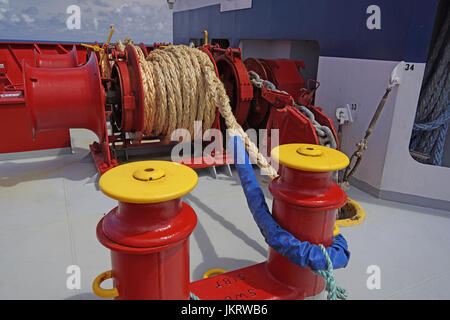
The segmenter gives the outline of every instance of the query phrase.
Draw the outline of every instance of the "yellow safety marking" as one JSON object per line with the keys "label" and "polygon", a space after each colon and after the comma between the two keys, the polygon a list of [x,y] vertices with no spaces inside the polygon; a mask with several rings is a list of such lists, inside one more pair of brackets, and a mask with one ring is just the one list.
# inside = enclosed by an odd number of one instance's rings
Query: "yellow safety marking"
{"label": "yellow safety marking", "polygon": [[204,45],[207,45],[208,43],[208,32],[206,29],[201,31],[205,34],[205,40]]}
{"label": "yellow safety marking", "polygon": [[110,270],[105,272],[104,272],[96,277],[93,283],[92,288],[94,293],[98,296],[104,298],[113,298],[118,296],[119,294],[117,289],[115,288],[109,289],[105,289],[101,288],[100,284],[104,281],[108,279],[112,278],[112,271]]}
{"label": "yellow safety marking", "polygon": [[214,268],[205,272],[203,276],[203,279],[209,278],[209,277],[225,273],[227,273],[227,271],[223,269],[219,268]]}
{"label": "yellow safety marking", "polygon": [[365,213],[361,205],[359,204],[355,201],[349,198],[347,204],[342,209],[346,208],[346,210],[350,210],[354,211],[354,216],[353,214],[351,218],[346,219],[342,219],[336,220],[336,224],[340,226],[350,226],[360,224],[365,218]]}

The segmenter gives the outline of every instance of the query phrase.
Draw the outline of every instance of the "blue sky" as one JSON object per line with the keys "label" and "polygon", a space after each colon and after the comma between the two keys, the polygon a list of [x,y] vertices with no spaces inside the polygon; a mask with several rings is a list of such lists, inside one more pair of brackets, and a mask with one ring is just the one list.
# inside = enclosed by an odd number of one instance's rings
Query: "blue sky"
{"label": "blue sky", "polygon": [[[0,0],[0,40],[10,39],[21,40],[36,40],[88,42],[97,41],[102,42],[106,41],[110,25],[114,25],[115,30],[112,41],[129,37],[133,39],[136,43],[141,42],[147,43],[172,41],[172,12],[168,7],[167,0],[39,0]],[[79,29],[69,30],[65,23],[71,14],[65,12],[70,5],[77,5],[80,9],[81,24]]]}

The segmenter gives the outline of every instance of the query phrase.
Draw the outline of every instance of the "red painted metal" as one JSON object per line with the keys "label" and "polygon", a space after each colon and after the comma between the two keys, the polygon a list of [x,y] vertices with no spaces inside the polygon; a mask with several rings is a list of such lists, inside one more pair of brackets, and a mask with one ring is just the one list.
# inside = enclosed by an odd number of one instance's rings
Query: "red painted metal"
{"label": "red painted metal", "polygon": [[[313,102],[315,93],[320,86],[320,82],[315,80],[309,79],[308,79],[306,88],[301,88],[300,93],[297,97],[297,103],[304,106],[311,106]],[[311,89],[311,83],[315,83],[315,87]]]}
{"label": "red painted metal", "polygon": [[101,166],[112,166],[113,162],[111,161],[104,108],[105,104],[105,94],[100,79],[100,73],[96,56],[92,52],[89,61],[82,66],[70,68],[45,68],[31,67],[24,62],[23,69],[23,80],[26,106],[29,112],[32,136],[41,131],[56,129],[83,128],[91,130],[98,136],[99,140],[97,151],[102,152],[103,157]]}
{"label": "red painted metal", "polygon": [[110,151],[110,147],[108,141],[104,141],[98,142],[94,142],[90,146],[90,150],[95,164],[100,175],[101,175],[110,169],[118,165],[118,161],[113,157]]}
{"label": "red painted metal", "polygon": [[130,85],[133,91],[130,95],[123,95],[123,110],[132,111],[132,115],[130,121],[132,124],[131,129],[124,130],[128,132],[130,131],[134,133],[135,141],[139,141],[142,140],[142,132],[144,125],[144,93],[142,81],[142,77],[140,69],[138,56],[133,45],[127,45],[125,49],[127,56],[127,63]]}
{"label": "red painted metal", "polygon": [[122,202],[100,221],[97,226],[97,238],[105,246],[111,250],[112,272],[114,280],[114,287],[118,289],[119,295],[116,299],[131,300],[157,299],[168,300],[189,300],[190,287],[189,256],[189,237],[198,221],[193,209],[179,199],[153,204],[134,204]]}
{"label": "red painted metal", "polygon": [[268,71],[266,70],[266,66],[262,63],[260,59],[256,58],[247,58],[244,62],[244,64],[248,71],[252,71],[257,73],[260,77],[260,78],[264,80],[268,80]]}
{"label": "red painted metal", "polygon": [[133,90],[131,87],[127,65],[127,62],[122,60],[117,60],[112,69],[111,78],[115,80],[118,89],[116,92],[120,93],[121,104],[121,108],[114,113],[114,118],[112,119],[117,126],[119,130],[126,132],[126,131],[131,129],[132,125],[133,112],[135,109],[135,99],[129,98],[133,96]]}
{"label": "red painted metal", "polygon": [[[24,112],[28,107],[30,116],[31,127],[33,134],[38,131],[53,130],[59,128],[84,128],[94,131],[99,138],[99,142],[94,142],[90,147],[94,161],[100,174],[117,165],[117,161],[113,157],[111,149],[119,148],[125,150],[141,144],[150,147],[156,144],[150,142],[142,143],[143,138],[144,114],[144,99],[142,78],[137,54],[133,45],[127,45],[124,51],[119,51],[115,45],[105,47],[105,58],[113,62],[109,78],[101,78],[97,62],[100,58],[99,52],[92,52],[89,61],[84,65],[78,67],[78,61],[82,61],[74,47],[71,52],[62,46],[58,47],[66,53],[57,57],[55,53],[41,50],[32,55],[33,61],[20,66],[24,73],[21,87],[11,87],[9,79],[5,76],[0,77],[0,89],[9,90],[8,95],[0,95],[0,104],[20,105]],[[201,159],[200,165],[198,159],[192,162],[195,167],[201,166],[216,165],[225,159],[230,163],[228,158],[223,156],[225,150],[221,144],[215,159]],[[112,134],[108,136],[106,125],[106,116],[110,117],[113,130]],[[153,47],[140,47],[145,49],[145,53],[164,46],[164,44],[154,44]],[[220,128],[219,114],[217,110],[213,128]],[[110,94],[105,99],[105,90]],[[46,133],[39,134],[38,139]],[[145,137],[157,139],[160,137]],[[35,67],[36,63],[42,67]],[[210,59],[214,62],[210,53]],[[68,134],[66,139],[70,141]],[[8,69],[4,68],[3,73]]]}
{"label": "red painted metal", "polygon": [[[16,42],[12,43],[4,42],[0,44],[0,64],[4,66],[0,70],[0,116],[2,119],[2,125],[0,128],[0,136],[9,138],[1,139],[0,146],[0,153],[6,153],[38,150],[56,148],[65,148],[71,146],[70,139],[69,130],[65,129],[61,129],[44,132],[34,139],[29,133],[30,127],[27,110],[25,106],[25,98],[23,92],[23,74],[22,61],[25,61],[28,65],[35,66],[61,67],[69,64],[73,65],[75,58],[77,62],[81,64],[86,62],[86,48],[77,45],[75,51],[72,44],[42,43],[24,43]],[[54,59],[55,63],[49,61]]]}
{"label": "red painted metal", "polygon": [[149,52],[151,52],[153,49],[154,48],[150,46],[146,46],[143,42],[139,43],[139,47],[140,47],[146,58],[148,56]]}
{"label": "red painted metal", "polygon": [[224,274],[213,276],[209,278],[197,281],[191,283],[191,291],[202,300],[284,300],[305,299],[304,291],[296,288],[287,286],[271,276],[267,269],[267,262],[256,264],[248,267],[228,272]]}
{"label": "red painted metal", "polygon": [[303,61],[299,60],[279,59],[269,59],[247,58],[244,63],[248,70],[256,72],[262,79],[272,82],[278,90],[285,91],[291,95],[296,101],[305,86],[305,81],[300,71],[300,68],[304,69],[305,65]]}
{"label": "red painted metal", "polygon": [[[293,101],[297,101],[301,91],[305,87],[305,82],[300,72],[299,68],[305,68],[304,62],[299,60],[275,59],[269,59],[247,58],[244,63],[248,71],[252,71],[258,74],[261,79],[271,81],[278,90],[287,92],[291,96],[291,100],[285,104],[281,105],[285,99],[277,99],[276,107],[293,106]],[[251,127],[256,128],[265,128],[271,108],[274,104],[273,97],[277,93],[269,90],[254,88],[254,95],[255,99],[248,116],[248,122]],[[271,91],[270,95],[266,94]]]}
{"label": "red painted metal", "polygon": [[[280,129],[280,143],[300,142],[317,144],[318,140],[315,130],[310,121],[303,115],[293,108],[286,109],[282,113],[272,107],[268,113],[269,106],[280,108],[293,105],[294,100],[292,95],[266,89],[255,90],[256,102],[251,100],[254,94],[253,89],[249,81],[247,70],[242,62],[240,49],[223,49],[218,46],[205,45],[198,48],[207,54],[212,61],[218,75],[224,83],[231,101],[233,111],[239,123],[244,124],[248,115],[248,123],[251,127]],[[112,148],[116,150],[116,142],[123,141],[121,149],[131,148],[137,144],[157,145],[153,143],[144,143],[141,131],[143,123],[143,96],[142,83],[135,80],[141,78],[138,59],[133,46],[127,46],[124,54],[113,50],[112,56],[115,62],[113,77],[120,86],[122,106],[119,112],[113,112],[112,118],[120,130],[121,134],[108,137],[113,143]],[[298,69],[305,66],[302,61],[280,60],[247,59],[246,62],[251,69],[257,71],[261,76],[281,85],[281,87],[292,92],[297,92],[297,98],[306,96],[310,91],[304,92],[304,81]],[[219,164],[223,156],[219,155],[218,159],[202,158],[189,159],[182,161],[191,167],[196,168]],[[332,124],[319,110],[310,105],[319,120],[327,124]],[[139,44],[146,55],[152,50],[160,48],[162,44],[156,44],[150,47]],[[213,127],[220,129],[219,111],[217,111]],[[131,141],[124,138],[124,131],[133,133]],[[252,103],[252,112],[248,114],[251,101]],[[284,75],[290,72],[296,75]],[[232,163],[226,157],[227,163]],[[100,173],[105,169],[99,168]],[[269,68],[278,69],[274,71]],[[220,151],[224,151],[222,146]]]}
{"label": "red painted metal", "polygon": [[44,68],[32,67],[25,63],[23,64],[24,76],[23,80],[27,107],[30,113],[31,124],[33,135],[40,131],[61,128],[86,128],[95,132],[101,141],[106,137],[104,109],[105,101],[104,91],[100,81],[98,65],[96,57],[92,54],[89,60],[84,66],[70,68]]}
{"label": "red painted metal", "polygon": [[290,106],[283,108],[272,108],[270,111],[270,115],[268,119],[266,128],[268,137],[267,142],[268,154],[270,154],[271,148],[271,129],[279,129],[278,133],[279,137],[279,144],[298,143],[302,143],[319,144],[318,136],[314,127],[309,119],[294,107]]}
{"label": "red painted metal", "polygon": [[211,52],[210,57],[213,57],[219,77],[224,84],[227,94],[230,99],[230,105],[237,122],[241,125],[245,124],[249,111],[251,101],[253,97],[253,87],[250,82],[247,70],[242,60],[242,52],[240,48],[231,48],[223,49],[216,45],[217,46],[205,45],[203,50]]}
{"label": "red painted metal", "polygon": [[126,45],[124,53],[114,50],[112,55],[114,60],[113,72],[111,73],[112,80],[118,83],[119,92],[121,100],[120,103],[120,109],[114,112],[114,118],[115,123],[121,132],[133,132],[133,143],[139,143],[143,137],[142,133],[144,122],[144,95],[141,74],[139,64],[139,60],[135,48],[131,45]]}
{"label": "red painted metal", "polygon": [[263,98],[273,106],[273,107],[278,108],[282,108],[288,106],[293,106],[294,102],[294,101],[291,95],[285,93],[267,89],[265,86],[261,89],[261,97]]}
{"label": "red painted metal", "polygon": [[279,59],[259,59],[261,63],[265,66],[266,72],[267,72],[268,80],[274,84],[278,90],[285,91],[287,92],[296,100],[299,95],[301,90],[305,87],[305,82],[300,72],[299,68],[305,69],[305,65],[303,61],[299,60]]}
{"label": "red painted metal", "polygon": [[[112,142],[111,149],[125,151],[138,147],[149,147],[161,145],[161,142],[149,142],[148,139],[152,139],[158,141],[162,137],[144,137],[142,132],[144,123],[144,100],[142,79],[139,64],[139,60],[135,48],[131,45],[127,45],[124,52],[117,51],[114,46],[108,48],[114,61],[114,64],[111,75],[111,83],[115,83],[119,88],[121,100],[120,107],[112,112],[111,117],[113,121],[119,130],[108,138]],[[220,145],[214,158],[208,156],[194,157],[180,161],[192,168],[201,168],[228,163],[232,163],[232,158],[224,156],[223,144],[219,143]],[[152,46],[139,45],[146,56],[152,50],[159,49],[167,45],[163,43],[156,43]],[[217,110],[215,119],[211,128],[220,129],[219,111]],[[199,49],[207,53],[214,65],[217,74],[217,68],[210,51],[201,47]],[[101,174],[110,168],[96,166]],[[107,84],[107,88],[111,88],[112,84]],[[132,137],[126,138],[125,133]],[[109,149],[104,152],[111,153]],[[93,150],[99,150],[98,147]]]}
{"label": "red painted metal", "polygon": [[[262,90],[255,88],[253,90],[253,98],[247,120],[248,124],[251,128],[265,128],[267,120],[267,116],[269,112],[271,105],[269,101],[262,96]],[[264,65],[256,58],[249,58],[244,61],[245,66],[248,71],[252,71],[257,73],[262,80],[268,80],[267,72]]]}
{"label": "red painted metal", "polygon": [[[307,241],[313,244],[322,244],[329,247],[332,243],[334,226],[338,208],[342,207],[348,201],[345,193],[333,180],[333,172],[307,172],[290,168],[280,165],[279,172],[280,176],[272,181],[269,188],[273,196],[272,216],[280,225],[284,229],[288,231],[301,241]],[[311,272],[310,268],[302,268],[292,263],[286,258],[270,248],[267,268],[271,275],[284,284],[304,290],[306,296],[314,296],[324,290],[325,282],[323,278]]]}
{"label": "red painted metal", "polygon": [[185,159],[175,160],[174,162],[180,163],[185,165],[193,169],[197,169],[209,167],[214,166],[218,166],[226,164],[232,164],[234,160],[232,155],[225,153],[217,153],[219,154],[214,154],[210,156],[206,155],[201,157]]}
{"label": "red painted metal", "polygon": [[[43,43],[16,43],[0,42],[0,63],[6,67],[7,71],[5,77],[9,87],[19,88],[23,85],[22,66],[22,62],[24,61],[31,66],[58,67],[68,67],[74,65],[74,60],[79,64],[84,64],[87,60],[87,49],[81,45],[69,44]],[[55,62],[49,61],[54,59]]]}
{"label": "red painted metal", "polygon": [[78,58],[76,49],[75,44],[72,49],[69,53],[61,54],[56,54],[40,53],[34,50],[35,56],[35,67],[58,68],[63,68],[76,67],[78,64]]}
{"label": "red painted metal", "polygon": [[[0,105],[14,106],[16,113],[20,109],[25,116],[25,99],[29,107],[39,106],[40,116],[47,117],[38,122],[47,129],[66,128],[76,125],[85,127],[94,131],[100,138],[100,142],[92,144],[91,149],[98,170],[101,174],[117,164],[109,148],[115,149],[119,144],[123,150],[136,145],[144,144],[151,147],[152,143],[143,143],[144,98],[138,57],[133,46],[128,45],[122,53],[113,45],[106,47],[106,57],[114,62],[109,79],[102,79],[106,91],[114,91],[120,101],[113,105],[114,96],[103,105],[101,113],[97,103],[94,109],[87,107],[74,107],[79,103],[85,103],[84,99],[77,99],[72,89],[72,70],[76,79],[80,70],[77,66],[86,61],[86,48],[79,46],[54,44],[48,45],[27,44],[22,46],[17,45],[13,48],[9,44],[4,51],[0,45],[0,53],[11,52],[3,72],[7,76],[0,76],[0,89],[7,93],[0,96]],[[282,113],[272,109],[293,105],[293,98],[310,102],[313,92],[303,89],[298,97],[265,89],[254,92],[249,80],[246,68],[243,63],[240,49],[223,49],[218,46],[207,45],[198,48],[208,54],[218,74],[224,83],[231,100],[233,109],[239,123],[256,128],[264,128],[269,119],[268,127],[281,129],[282,143],[295,142],[317,143],[317,138],[314,133],[304,133],[302,128],[311,129],[305,122],[305,117],[290,109]],[[281,89],[294,92],[304,83],[298,68],[304,66],[302,61],[255,59],[247,59],[247,66],[253,61],[253,67],[262,77],[272,81]],[[32,71],[42,77],[39,84],[30,85],[34,80],[25,81],[30,88],[37,87],[41,96],[36,100],[35,92],[31,89],[29,94],[23,95],[23,79],[13,79],[17,72],[6,72],[8,67],[14,71],[17,66],[22,70],[30,70],[17,63],[10,63],[12,59],[17,62],[24,56],[28,56],[27,65],[46,67],[65,67],[65,81],[58,81],[58,91],[43,90],[45,81],[52,83],[53,72],[44,76],[44,69]],[[332,126],[332,122],[310,103],[308,107],[317,115],[316,119]],[[102,93],[104,88],[96,84],[87,91],[94,99],[87,103],[88,107],[99,96],[96,88]],[[45,132],[39,135],[36,139],[46,136],[57,140],[63,136],[70,145],[70,140],[67,129],[63,129],[67,135],[51,135]],[[105,114],[109,114],[113,124],[113,134],[107,137]],[[166,45],[156,43],[152,46],[140,45],[145,54]],[[56,103],[51,103],[55,110],[43,105],[50,101],[63,101],[65,107],[56,108]],[[213,128],[220,129],[222,124],[217,110]],[[36,126],[37,121],[32,108],[31,113],[32,128]],[[26,132],[28,127],[28,121],[19,126]],[[205,166],[212,159],[203,159],[200,166]],[[16,151],[23,151],[23,144],[19,143]],[[85,68],[91,70],[90,63],[86,64]],[[99,54],[95,52],[95,57],[99,60]],[[251,101],[255,93],[256,101]],[[288,118],[282,120],[281,114]],[[114,143],[110,147],[108,140]],[[252,109],[249,116],[250,102]],[[296,132],[293,135],[286,132]],[[45,94],[46,98],[41,100]]]}
{"label": "red painted metal", "polygon": [[[272,216],[280,226],[294,235],[297,239],[315,244],[331,245],[337,210],[345,204],[347,197],[344,191],[332,180],[333,172],[307,172],[290,168],[280,165],[279,172],[280,176],[271,182],[269,188],[273,196]],[[202,299],[260,300],[265,299],[302,299],[319,294],[325,287],[324,279],[316,275],[308,268],[303,268],[293,264],[288,259],[269,248],[268,261],[191,283],[191,291]]]}
{"label": "red painted metal", "polygon": [[[247,120],[250,126],[255,128],[280,129],[280,144],[293,143],[305,143],[318,144],[318,138],[314,128],[308,119],[296,109],[292,108],[288,108],[283,111],[273,109],[273,107],[280,108],[287,106],[293,106],[293,101],[308,108],[314,115],[317,122],[328,127],[332,130],[339,149],[339,143],[335,129],[332,120],[323,113],[320,108],[313,106],[314,94],[321,84],[317,81],[309,79],[305,88],[305,82],[300,72],[300,68],[305,69],[304,62],[299,60],[273,59],[265,59],[249,58],[244,61],[247,70],[256,72],[263,80],[268,80],[274,84],[278,90],[286,91],[291,96],[291,100],[282,97],[283,94],[265,88],[261,89],[255,88],[254,91],[255,100],[252,102],[252,106]],[[313,83],[315,83],[315,87],[311,88]]]}

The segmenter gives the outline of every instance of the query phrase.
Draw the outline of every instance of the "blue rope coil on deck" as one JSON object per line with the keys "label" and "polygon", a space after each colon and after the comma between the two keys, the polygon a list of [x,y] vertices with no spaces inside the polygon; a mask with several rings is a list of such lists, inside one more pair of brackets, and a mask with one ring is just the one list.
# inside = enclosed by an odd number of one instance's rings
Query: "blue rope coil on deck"
{"label": "blue rope coil on deck", "polygon": [[265,239],[266,243],[278,253],[286,257],[293,263],[302,267],[309,267],[313,272],[315,271],[326,279],[327,283],[328,299],[333,299],[338,298],[345,299],[347,295],[344,289],[337,287],[334,282],[333,268],[342,268],[346,266],[350,258],[350,254],[345,238],[340,234],[334,237],[332,245],[326,248],[320,245],[315,245],[305,241],[301,241],[297,239],[291,234],[282,228],[273,218],[266,203],[264,195],[258,183],[243,144],[239,137],[235,137],[229,141],[228,150],[234,150],[234,161],[249,208],[259,228]]}

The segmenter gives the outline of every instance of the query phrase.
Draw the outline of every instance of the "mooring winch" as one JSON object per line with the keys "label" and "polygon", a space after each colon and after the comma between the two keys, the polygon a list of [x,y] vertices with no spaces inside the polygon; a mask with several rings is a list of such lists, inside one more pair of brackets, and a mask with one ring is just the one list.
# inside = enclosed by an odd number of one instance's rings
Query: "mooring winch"
{"label": "mooring winch", "polygon": [[[180,122],[173,124],[172,104],[158,108],[159,105],[169,103],[161,99],[161,94],[156,94],[157,111],[148,108],[149,87],[152,83],[151,77],[160,77],[158,81],[171,81],[162,79],[161,70],[155,67],[150,75],[144,52],[159,50],[157,45],[152,48],[145,47],[144,51],[140,47],[129,44],[124,47],[118,45],[106,47],[104,57],[109,59],[106,63],[107,68],[100,71],[98,60],[105,64],[98,54],[92,52],[86,64],[68,68],[33,67],[23,63],[25,103],[30,112],[31,124],[33,134],[45,130],[61,128],[86,128],[98,134],[99,142],[91,145],[91,150],[99,172],[103,173],[118,164],[110,151],[110,143],[113,150],[124,150],[142,145],[144,140],[157,139],[169,135]],[[197,118],[188,119],[206,122],[205,117],[209,116],[209,122],[204,129],[211,128],[219,128],[218,112],[210,106],[203,116],[197,110]],[[191,104],[193,108],[198,104],[201,109],[211,102],[193,99]],[[146,127],[149,121],[160,127],[156,134]],[[111,121],[112,133],[108,133],[106,120]],[[167,90],[163,87],[157,87],[155,79],[155,90]],[[200,77],[197,83],[200,88],[206,88],[200,81]],[[165,115],[169,124],[169,128],[163,123]],[[68,60],[73,54],[69,53],[63,61]],[[184,107],[186,109],[186,98],[183,91]],[[158,117],[163,117],[162,122],[157,122]],[[168,58],[153,55],[162,59]],[[168,96],[173,92],[167,92]]]}
{"label": "mooring winch", "polygon": [[[128,44],[82,45],[72,46],[70,50],[64,47],[58,52],[47,53],[37,45],[26,47],[27,56],[20,56],[15,48],[21,45],[9,44],[4,48],[0,46],[0,60],[4,62],[5,76],[0,76],[4,85],[0,87],[0,104],[15,107],[16,117],[22,121],[26,130],[27,109],[33,135],[39,141],[43,137],[49,139],[49,133],[64,132],[65,141],[64,146],[70,145],[67,128],[85,128],[94,131],[100,140],[91,144],[91,152],[98,170],[101,174],[118,164],[115,156],[122,155],[126,158],[132,150],[145,147],[164,148],[170,133],[166,124],[158,130],[149,130],[149,124],[156,122],[158,128],[158,112],[166,113],[169,118],[183,113],[185,105],[189,103],[197,108],[204,108],[201,101],[186,97],[189,89],[177,88],[173,79],[178,77],[176,85],[186,82],[195,89],[202,90],[209,89],[194,81],[203,67],[191,58],[192,51],[184,52],[182,56],[174,52],[176,46],[156,43],[152,46]],[[280,143],[302,142],[324,144],[320,137],[325,132],[317,129],[317,123],[330,129],[329,137],[336,137],[331,120],[312,104],[314,90],[304,88],[305,82],[298,69],[304,67],[303,61],[288,60],[248,59],[244,62],[240,48],[223,49],[218,46],[205,45],[198,48],[200,52],[205,53],[224,86],[236,122],[225,121],[218,105],[213,106],[209,123],[202,129],[213,128],[224,131],[231,122],[244,128],[280,129]],[[226,163],[231,161],[222,146],[206,162],[203,156],[197,161],[185,161],[199,167]],[[2,148],[1,152],[30,150],[24,143],[19,142],[17,147]],[[185,75],[178,73],[183,62],[192,63],[193,71],[186,70]],[[295,103],[303,104],[314,117],[306,115],[295,108]],[[258,87],[249,75],[249,71],[257,74],[264,83]],[[179,120],[171,128],[187,127],[185,120]],[[187,121],[200,120],[205,121],[203,113],[198,117],[198,113]],[[156,87],[156,80],[165,82],[165,88]],[[154,90],[163,90],[165,95],[158,94],[150,88],[155,81]],[[169,69],[160,71],[161,63],[167,64]],[[167,102],[158,98],[168,95]],[[149,107],[152,98],[156,106]],[[11,107],[0,112],[11,112]],[[50,144],[57,137],[53,137],[46,145]],[[9,144],[14,144],[14,134]],[[108,132],[108,120],[112,126]],[[170,102],[170,94],[175,96]],[[13,67],[18,63],[19,70]],[[164,55],[155,54],[164,51]],[[217,104],[228,104],[223,101]],[[266,85],[272,83],[273,87]]]}

